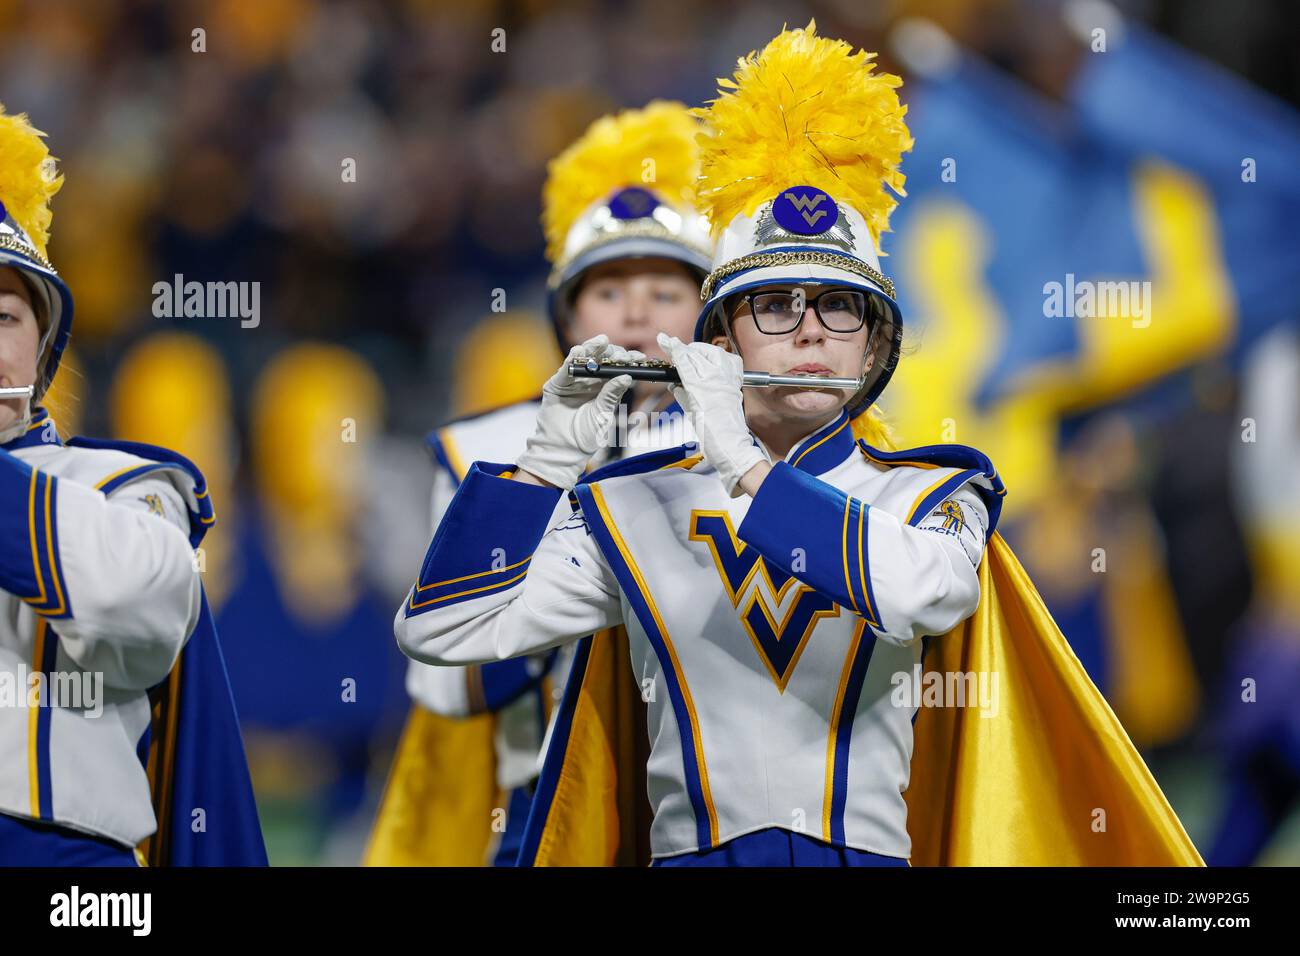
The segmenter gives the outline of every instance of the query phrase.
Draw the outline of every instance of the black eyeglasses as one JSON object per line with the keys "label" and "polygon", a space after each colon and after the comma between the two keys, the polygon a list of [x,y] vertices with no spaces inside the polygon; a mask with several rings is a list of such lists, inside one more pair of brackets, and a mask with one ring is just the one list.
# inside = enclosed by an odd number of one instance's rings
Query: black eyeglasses
{"label": "black eyeglasses", "polygon": [[839,289],[827,290],[809,299],[801,288],[793,292],[762,292],[742,295],[733,305],[731,312],[733,319],[741,317],[739,306],[743,303],[748,306],[759,332],[771,335],[787,334],[799,327],[807,308],[811,307],[823,327],[831,332],[842,334],[856,332],[865,325],[870,305],[868,295],[859,291]]}

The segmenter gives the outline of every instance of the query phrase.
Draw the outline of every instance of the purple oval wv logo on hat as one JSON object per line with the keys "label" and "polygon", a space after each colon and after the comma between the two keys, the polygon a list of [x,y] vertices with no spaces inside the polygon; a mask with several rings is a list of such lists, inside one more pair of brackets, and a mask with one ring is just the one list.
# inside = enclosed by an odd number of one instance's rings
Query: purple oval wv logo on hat
{"label": "purple oval wv logo on hat", "polygon": [[661,203],[650,191],[637,187],[629,187],[619,191],[609,200],[608,207],[612,216],[620,220],[640,219],[650,216]]}
{"label": "purple oval wv logo on hat", "polygon": [[10,219],[7,210],[2,202],[0,202],[0,234],[7,235],[19,235],[20,228],[15,220]]}
{"label": "purple oval wv logo on hat", "polygon": [[822,190],[809,186],[795,186],[782,191],[773,202],[772,213],[778,225],[786,231],[800,235],[819,235],[830,229],[839,220],[839,210],[833,199]]}

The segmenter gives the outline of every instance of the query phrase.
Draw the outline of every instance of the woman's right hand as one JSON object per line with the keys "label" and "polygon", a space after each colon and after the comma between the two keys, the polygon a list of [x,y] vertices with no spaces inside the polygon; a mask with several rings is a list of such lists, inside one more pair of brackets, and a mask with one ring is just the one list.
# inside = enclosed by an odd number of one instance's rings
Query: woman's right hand
{"label": "woman's right hand", "polygon": [[561,367],[545,384],[536,427],[517,463],[517,477],[526,480],[529,474],[545,484],[564,489],[572,488],[580,478],[591,458],[606,442],[622,396],[634,381],[626,375],[606,380],[574,377],[569,370],[570,364],[581,357],[592,358],[600,362],[645,360],[643,354],[610,344],[607,336],[600,335],[572,348]]}

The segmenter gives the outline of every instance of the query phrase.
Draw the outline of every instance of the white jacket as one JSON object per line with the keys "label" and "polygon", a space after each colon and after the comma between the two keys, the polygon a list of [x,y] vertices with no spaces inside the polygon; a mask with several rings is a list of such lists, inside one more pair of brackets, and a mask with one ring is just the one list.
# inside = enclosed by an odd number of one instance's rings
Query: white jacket
{"label": "white jacket", "polygon": [[652,853],[659,857],[703,849],[769,826],[801,831],[831,843],[898,857],[910,855],[903,794],[909,782],[914,705],[898,705],[892,692],[923,658],[924,636],[944,633],[973,613],[979,601],[977,568],[1000,507],[1001,483],[987,459],[972,449],[948,445],[888,455],[856,441],[843,414],[796,445],[766,479],[756,498],[731,498],[692,447],[650,454],[604,469],[574,491],[572,517],[552,522],[558,492],[497,477],[508,464],[473,466],[430,548],[420,580],[395,618],[396,639],[410,657],[433,664],[462,665],[539,652],[622,622],[628,626],[633,669],[647,699]]}
{"label": "white jacket", "polygon": [[29,428],[0,451],[0,491],[6,504],[0,522],[0,813],[56,823],[134,846],[156,830],[142,751],[152,712],[147,690],[167,676],[200,617],[201,580],[190,542],[191,513],[211,515],[186,468],[106,448],[70,447],[60,442],[44,410],[38,409]]}
{"label": "white jacket", "polygon": [[[479,666],[444,668],[411,661],[405,683],[412,699],[433,713],[449,717],[463,717],[492,709],[497,715],[495,743],[498,786],[507,790],[527,784],[536,776],[548,717],[561,696],[571,660],[568,649],[554,655],[536,655],[518,661],[516,666],[484,669]],[[513,462],[523,451],[535,427],[540,401],[528,400],[452,422],[433,432],[427,439],[437,466],[432,497],[432,533],[436,531],[471,463],[478,460]],[[675,402],[660,415],[634,412],[627,417],[626,444],[637,452],[665,448],[694,438],[689,425]],[[533,688],[498,706],[494,699],[511,695],[511,688],[532,681]],[[566,505],[557,517],[567,516]]]}

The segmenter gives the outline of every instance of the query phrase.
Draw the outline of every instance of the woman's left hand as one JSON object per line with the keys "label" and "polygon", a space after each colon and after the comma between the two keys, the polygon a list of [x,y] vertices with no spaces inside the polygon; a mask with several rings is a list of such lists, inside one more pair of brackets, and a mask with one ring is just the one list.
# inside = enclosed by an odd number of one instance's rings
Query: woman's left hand
{"label": "woman's left hand", "polygon": [[696,433],[705,459],[716,471],[728,493],[734,496],[742,478],[756,465],[767,461],[767,457],[754,440],[745,418],[741,388],[744,364],[739,356],[711,344],[698,342],[686,343],[660,332],[657,341],[679,373],[681,384],[670,385],[670,390],[685,411]]}

